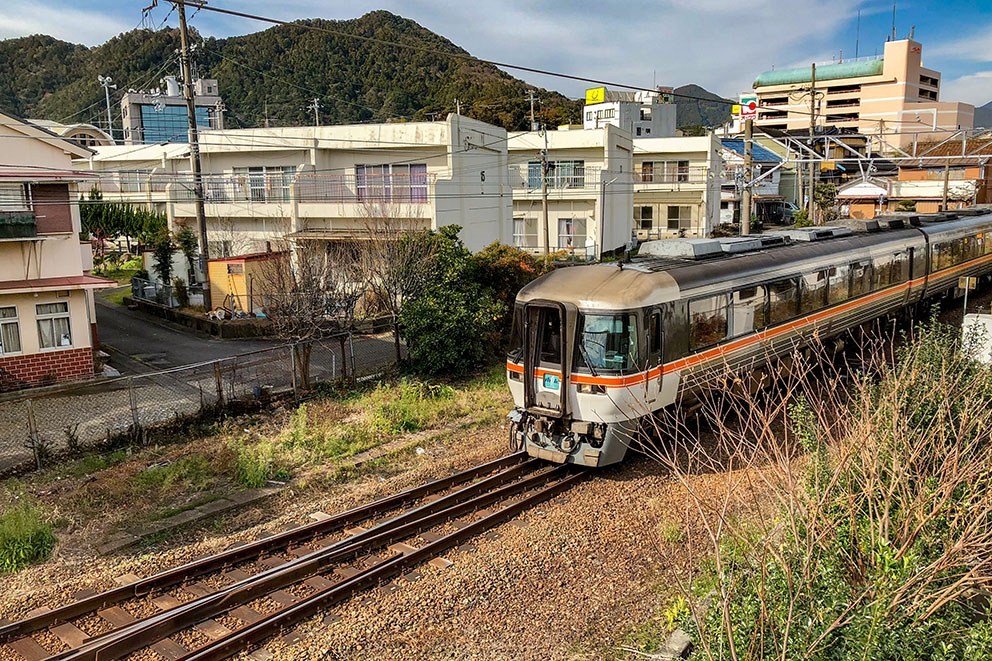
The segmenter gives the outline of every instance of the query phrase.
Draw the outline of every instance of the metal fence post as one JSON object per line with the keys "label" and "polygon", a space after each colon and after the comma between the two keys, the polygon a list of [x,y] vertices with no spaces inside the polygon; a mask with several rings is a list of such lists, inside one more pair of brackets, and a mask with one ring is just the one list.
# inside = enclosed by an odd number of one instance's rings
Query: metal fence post
{"label": "metal fence post", "polygon": [[42,462],[39,445],[39,435],[36,421],[33,409],[33,403],[31,399],[25,400],[27,408],[27,413],[29,432],[29,436],[33,453],[35,458],[37,469],[42,469]]}
{"label": "metal fence post", "polygon": [[130,377],[128,380],[129,400],[132,419],[132,424],[135,435],[140,428],[140,420],[137,407],[137,402],[134,384],[134,377]]}
{"label": "metal fence post", "polygon": [[348,334],[348,340],[350,352],[351,359],[352,373],[353,378],[357,376],[357,366],[355,360],[355,354],[353,338],[353,335],[350,331]]}
{"label": "metal fence post", "polygon": [[223,406],[224,397],[223,394],[223,378],[219,360],[213,363],[215,381],[216,385],[217,401],[218,406]]}
{"label": "metal fence post", "polygon": [[290,347],[289,355],[291,364],[292,388],[293,386],[294,399],[299,399],[298,386],[297,363],[297,357],[298,345],[293,343]]}

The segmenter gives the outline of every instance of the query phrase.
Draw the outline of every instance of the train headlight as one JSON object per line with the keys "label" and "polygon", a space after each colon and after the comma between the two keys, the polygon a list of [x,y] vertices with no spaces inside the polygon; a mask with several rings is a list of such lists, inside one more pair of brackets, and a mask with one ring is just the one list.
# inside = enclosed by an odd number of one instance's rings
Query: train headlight
{"label": "train headlight", "polygon": [[578,386],[578,392],[585,394],[605,394],[605,387],[600,385],[581,383]]}
{"label": "train headlight", "polygon": [[522,376],[520,373],[513,371],[509,371],[508,369],[508,378],[511,380],[518,380],[518,381],[522,380]]}

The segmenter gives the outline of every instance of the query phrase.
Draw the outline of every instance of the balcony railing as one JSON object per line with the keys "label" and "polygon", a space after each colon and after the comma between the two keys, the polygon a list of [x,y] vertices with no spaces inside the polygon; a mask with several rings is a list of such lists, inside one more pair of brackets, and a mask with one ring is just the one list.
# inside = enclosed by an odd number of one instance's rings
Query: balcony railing
{"label": "balcony railing", "polygon": [[7,239],[30,238],[37,236],[37,228],[35,214],[31,211],[0,211],[0,239]]}
{"label": "balcony railing", "polygon": [[695,184],[706,183],[708,176],[708,168],[704,167],[691,166],[660,170],[656,168],[650,170],[642,168],[634,169],[633,178],[635,183],[674,184]]}
{"label": "balcony railing", "polygon": [[[430,185],[435,182],[436,176],[428,173],[410,174],[373,174],[365,175],[343,174],[302,174],[290,177],[281,174],[249,176],[232,175],[222,176],[207,176],[204,181],[205,201],[209,203],[285,203],[293,200],[292,187],[296,185],[296,201],[303,203],[348,203],[381,202],[423,204],[430,202]],[[175,188],[174,200],[194,200],[192,180],[181,180]]]}

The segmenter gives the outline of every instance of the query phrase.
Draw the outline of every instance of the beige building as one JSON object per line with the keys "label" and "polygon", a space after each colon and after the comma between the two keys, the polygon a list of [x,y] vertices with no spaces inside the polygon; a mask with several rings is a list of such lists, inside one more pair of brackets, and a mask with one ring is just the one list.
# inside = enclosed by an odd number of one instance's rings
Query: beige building
{"label": "beige building", "polygon": [[94,372],[93,350],[95,333],[93,290],[115,284],[87,273],[92,267],[91,245],[79,241],[80,223],[78,204],[79,184],[90,177],[72,169],[71,158],[87,158],[92,152],[43,128],[1,112],[0,137],[4,146],[4,164],[0,166],[0,391],[91,377]]}
{"label": "beige building", "polygon": [[[510,162],[509,174],[513,189],[513,245],[536,252],[544,252],[549,243],[551,251],[565,250],[588,259],[598,258],[602,253],[626,246],[631,239],[633,198],[633,144],[629,132],[610,124],[597,129],[586,130],[570,127],[555,131],[510,133],[508,141]],[[543,216],[541,160],[546,147],[548,162],[548,226],[546,243]]]}
{"label": "beige building", "polygon": [[633,222],[637,237],[642,240],[683,236],[707,237],[719,222],[721,198],[721,142],[712,132],[706,136],[698,137],[642,138],[633,140],[634,147]]}
{"label": "beige building", "polygon": [[[207,223],[211,258],[266,251],[276,239],[289,238],[342,242],[359,238],[371,228],[433,229],[449,225],[463,226],[461,236],[467,247],[476,252],[494,241],[510,241],[512,193],[507,177],[507,133],[501,128],[452,113],[444,121],[209,131],[200,132]],[[76,168],[97,175],[105,198],[143,204],[167,214],[172,226],[195,223],[195,206],[190,177],[189,146],[179,143],[101,148],[94,155],[75,161]]]}
{"label": "beige building", "polygon": [[[973,128],[974,105],[940,101],[940,72],[922,67],[922,45],[910,39],[886,42],[883,54],[816,66],[816,124],[850,129],[865,133],[879,134],[894,147],[906,147],[926,133],[926,139],[932,140],[935,133],[948,135],[960,129]],[[758,127],[785,130],[804,130],[809,127],[811,107],[808,94],[801,94],[810,87],[812,66],[802,67],[767,71],[759,75],[753,83],[759,106]]]}
{"label": "beige building", "polygon": [[28,119],[27,122],[52,132],[81,146],[88,147],[107,146],[116,144],[114,139],[103,130],[91,124],[83,123],[65,124],[50,120],[36,119]]}

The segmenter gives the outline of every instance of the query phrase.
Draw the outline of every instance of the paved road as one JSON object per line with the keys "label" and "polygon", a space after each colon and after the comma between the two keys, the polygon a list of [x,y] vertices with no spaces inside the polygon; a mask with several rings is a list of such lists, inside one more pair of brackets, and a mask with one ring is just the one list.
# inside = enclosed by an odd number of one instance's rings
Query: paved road
{"label": "paved road", "polygon": [[111,355],[110,364],[123,374],[136,374],[227,357],[279,345],[283,342],[271,340],[221,340],[198,334],[189,329],[183,329],[157,317],[128,309],[107,300],[97,294],[96,301],[97,332],[101,345]]}

